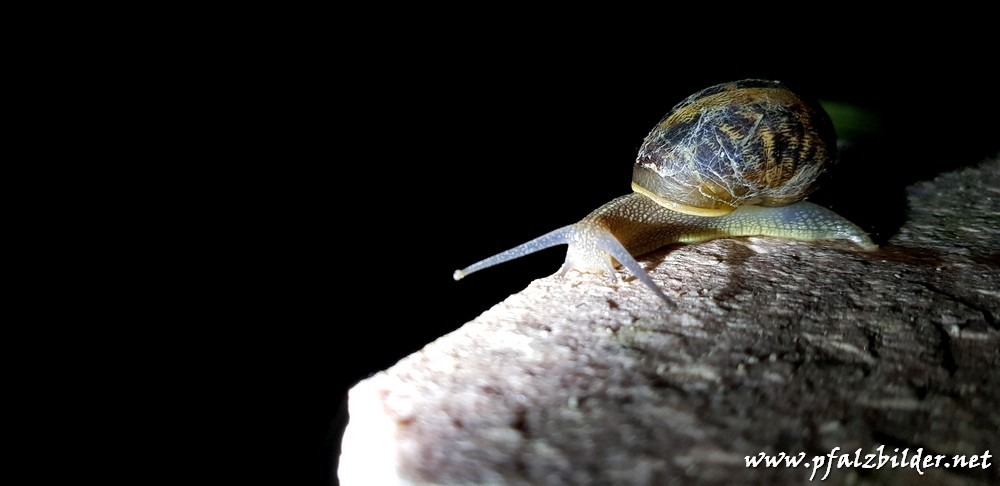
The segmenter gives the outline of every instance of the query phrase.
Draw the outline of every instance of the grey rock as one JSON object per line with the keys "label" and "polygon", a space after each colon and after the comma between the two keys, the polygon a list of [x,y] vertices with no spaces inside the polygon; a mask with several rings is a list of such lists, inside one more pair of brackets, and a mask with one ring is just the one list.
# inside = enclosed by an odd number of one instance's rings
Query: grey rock
{"label": "grey rock", "polygon": [[[354,387],[349,394],[349,422],[344,438],[339,473],[342,484],[496,484],[531,485],[790,484],[809,483],[813,467],[747,467],[747,457],[781,453],[804,456],[804,464],[839,447],[836,454],[875,453],[880,444],[884,455],[909,460],[919,448],[924,456],[1000,454],[1000,161],[994,160],[911,186],[907,191],[909,211],[906,223],[876,252],[863,252],[847,243],[786,241],[772,238],[727,239],[660,250],[640,260],[674,303],[668,306],[623,271],[617,284],[602,276],[573,274],[539,279],[460,328]],[[991,456],[989,467],[892,468],[832,467],[825,484],[996,484],[1000,479],[1000,464]],[[825,465],[811,481],[820,482]]]}

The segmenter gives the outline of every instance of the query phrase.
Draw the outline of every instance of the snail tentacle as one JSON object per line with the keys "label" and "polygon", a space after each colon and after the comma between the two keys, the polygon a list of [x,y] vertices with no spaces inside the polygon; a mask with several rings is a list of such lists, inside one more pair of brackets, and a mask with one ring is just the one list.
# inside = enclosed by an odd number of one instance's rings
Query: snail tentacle
{"label": "snail tentacle", "polygon": [[527,242],[477,262],[459,270],[454,271],[453,278],[457,281],[472,273],[533,253],[555,246],[563,244],[568,244],[575,230],[571,224],[552,231]]}
{"label": "snail tentacle", "polygon": [[607,229],[594,222],[585,220],[579,223],[562,227],[520,245],[487,258],[459,270],[454,270],[453,279],[459,280],[474,272],[561,244],[569,245],[566,259],[557,274],[563,275],[570,270],[585,272],[604,272],[617,282],[611,258],[617,261],[666,302],[672,302],[653,281],[620,241]]}
{"label": "snail tentacle", "polygon": [[606,273],[614,283],[618,282],[613,263],[615,260],[667,303],[672,302],[653,281],[628,249],[629,239],[623,240],[612,232],[614,224],[609,221],[600,209],[580,222],[570,226],[573,229],[565,261],[558,273],[562,276],[571,269],[583,273]]}

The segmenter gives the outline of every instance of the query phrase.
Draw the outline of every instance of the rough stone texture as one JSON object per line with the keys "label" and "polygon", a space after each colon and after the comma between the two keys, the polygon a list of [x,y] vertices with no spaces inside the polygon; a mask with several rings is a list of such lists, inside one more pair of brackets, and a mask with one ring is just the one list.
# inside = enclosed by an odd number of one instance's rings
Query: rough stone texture
{"label": "rough stone texture", "polygon": [[[641,260],[676,305],[666,306],[636,280],[613,284],[596,275],[541,278],[462,327],[352,389],[340,471],[342,484],[725,484],[808,484],[811,468],[746,468],[745,456],[772,453],[823,455],[831,451],[873,453],[876,446],[942,455],[1000,453],[1000,161],[992,161],[909,187],[909,220],[880,250],[868,253],[841,243],[807,243],[765,238],[728,239],[662,250]],[[891,469],[833,468],[824,484],[996,484],[1000,479],[1000,459],[993,457],[989,468]]]}

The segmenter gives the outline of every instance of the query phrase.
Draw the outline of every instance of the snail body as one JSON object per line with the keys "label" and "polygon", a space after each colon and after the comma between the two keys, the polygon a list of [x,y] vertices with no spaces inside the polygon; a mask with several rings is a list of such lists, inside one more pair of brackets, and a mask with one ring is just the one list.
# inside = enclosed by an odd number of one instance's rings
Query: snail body
{"label": "snail body", "polygon": [[830,210],[802,200],[815,189],[816,179],[836,161],[836,136],[830,119],[818,104],[806,102],[777,81],[745,80],[709,87],[684,99],[670,110],[644,140],[633,167],[633,193],[609,201],[577,223],[565,226],[511,249],[454,272],[455,281],[471,273],[555,245],[568,244],[567,257],[559,271],[602,272],[614,277],[614,261],[620,263],[665,301],[670,301],[631,255],[640,255],[672,243],[692,243],[723,237],[746,236],[770,236],[802,240],[848,240],[866,250],[877,248],[863,230]]}

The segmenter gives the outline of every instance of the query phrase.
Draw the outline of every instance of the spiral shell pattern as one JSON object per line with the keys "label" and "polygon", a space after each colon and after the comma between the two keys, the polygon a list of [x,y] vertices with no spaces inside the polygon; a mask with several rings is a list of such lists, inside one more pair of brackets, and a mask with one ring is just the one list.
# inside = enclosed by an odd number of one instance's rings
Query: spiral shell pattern
{"label": "spiral shell pattern", "polygon": [[836,161],[836,136],[830,118],[817,103],[804,100],[776,81],[744,80],[709,87],[690,96],[673,107],[644,140],[634,166],[633,189],[648,196],[661,205],[683,213],[710,216],[726,214],[743,204],[782,206],[801,200],[813,190],[817,178]]}

